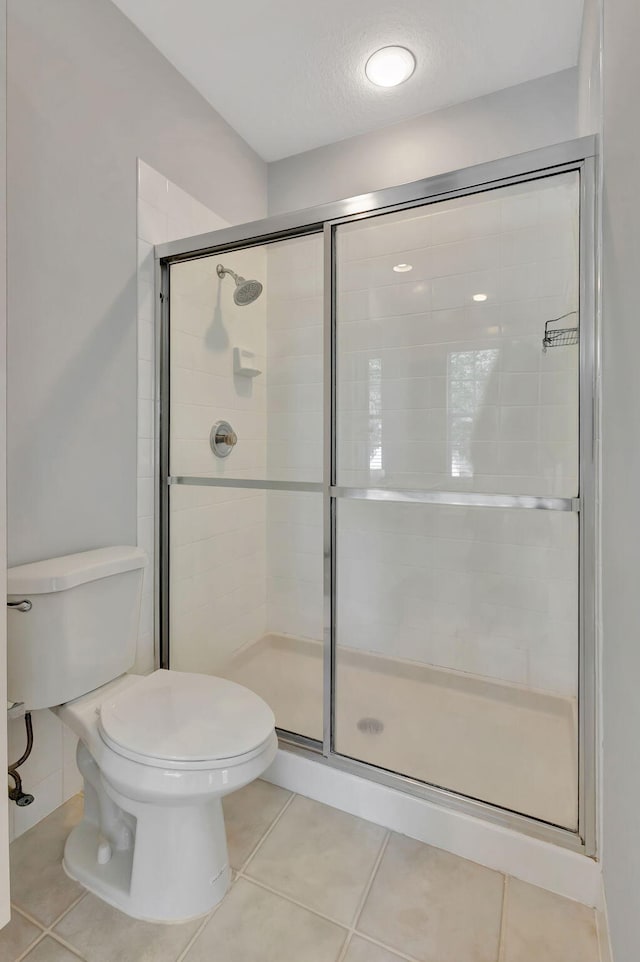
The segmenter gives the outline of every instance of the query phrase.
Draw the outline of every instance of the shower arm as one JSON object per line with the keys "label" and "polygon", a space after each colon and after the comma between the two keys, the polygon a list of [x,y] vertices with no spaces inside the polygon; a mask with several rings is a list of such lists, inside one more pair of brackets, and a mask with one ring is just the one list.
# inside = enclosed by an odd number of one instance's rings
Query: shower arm
{"label": "shower arm", "polygon": [[219,264],[216,269],[216,273],[221,280],[225,274],[231,275],[236,283],[237,285],[239,282],[239,275],[234,271]]}

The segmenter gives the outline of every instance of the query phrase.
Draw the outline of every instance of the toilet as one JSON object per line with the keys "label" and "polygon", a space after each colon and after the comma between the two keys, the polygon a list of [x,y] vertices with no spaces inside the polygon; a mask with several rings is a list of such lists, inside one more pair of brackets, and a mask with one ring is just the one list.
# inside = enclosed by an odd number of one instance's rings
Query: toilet
{"label": "toilet", "polygon": [[178,922],[203,916],[223,898],[231,881],[221,798],[259,777],[273,760],[277,747],[274,714],[261,698],[242,686],[214,676],[163,670],[142,676],[127,673],[134,663],[145,554],[139,548],[125,546],[98,549],[11,568],[8,572],[8,698],[29,710],[49,708],[78,736],[77,762],[84,781],[84,816],[66,840],[63,863],[65,872],[99,897],[134,918],[158,922]]}

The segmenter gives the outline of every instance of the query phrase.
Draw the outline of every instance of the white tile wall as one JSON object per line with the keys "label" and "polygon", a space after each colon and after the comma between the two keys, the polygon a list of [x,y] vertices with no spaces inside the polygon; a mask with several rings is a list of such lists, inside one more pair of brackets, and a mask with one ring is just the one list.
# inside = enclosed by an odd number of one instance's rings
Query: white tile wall
{"label": "white tile wall", "polygon": [[576,516],[565,513],[342,501],[338,511],[338,644],[418,662],[426,663],[566,695],[577,694],[577,567],[578,553]]}
{"label": "white tile wall", "polygon": [[[181,265],[172,273],[172,474],[280,479],[321,480],[322,469],[322,239],[318,235]],[[215,672],[236,650],[255,642],[268,631],[318,638],[322,637],[322,503],[319,495],[181,487],[172,492],[172,666],[185,669]],[[252,306],[238,308],[232,302],[232,280],[219,281],[214,270],[219,260],[244,276],[260,278],[266,290]],[[209,448],[209,429],[218,418],[230,420],[239,437],[238,446],[226,461],[216,460]],[[264,373],[252,381],[234,376],[232,350],[236,346],[253,351]]]}
{"label": "white tile wall", "polygon": [[[578,347],[541,351],[545,320],[578,307],[578,184],[576,175],[565,175],[520,188],[509,188],[412,212],[388,215],[339,229],[338,247],[338,335],[339,483],[573,497],[577,494]],[[339,507],[339,642],[343,644],[574,696],[577,685],[577,531],[574,517],[528,512],[517,513],[395,505],[349,503]],[[411,272],[393,272],[397,263],[412,264]],[[473,302],[474,292],[487,294],[485,302]],[[576,326],[577,318],[569,317],[562,326]]]}
{"label": "white tile wall", "polygon": [[[32,712],[34,735],[34,748],[30,757],[19,770],[23,781],[23,790],[34,795],[34,801],[29,807],[21,808],[10,802],[9,807],[9,827],[11,840],[26,831],[82,788],[82,781],[75,762],[75,752],[77,740],[73,734],[65,728],[56,716],[48,710]],[[22,754],[26,746],[26,735],[24,719],[15,719],[8,722],[8,753],[10,762],[16,761]]]}
{"label": "white tile wall", "polygon": [[322,495],[318,493],[282,492],[268,492],[267,500],[267,630],[272,633],[322,641],[323,635],[323,512]]}
{"label": "white tile wall", "polygon": [[[269,476],[276,479],[302,481],[321,481],[323,474],[323,242],[321,233],[270,245],[267,250],[268,287],[267,310],[267,355],[268,359],[267,424],[268,441],[267,458]],[[323,554],[322,499],[321,494],[268,492],[267,499],[267,627],[269,632],[319,640],[323,638]]]}
{"label": "white tile wall", "polygon": [[[175,475],[265,478],[267,470],[266,419],[267,376],[266,331],[267,278],[265,248],[256,248],[180,264],[171,270],[171,353],[172,359],[171,472]],[[183,670],[215,672],[233,653],[263,636],[266,629],[266,493],[240,489],[175,486],[171,494],[171,667]],[[254,304],[238,307],[233,303],[234,282],[228,276],[221,280],[215,273],[219,261],[240,275],[261,280],[266,290]],[[210,449],[209,438],[212,425],[220,419],[228,420],[238,435],[238,444],[226,460],[217,459]],[[252,379],[234,375],[234,347],[251,351],[262,374]]]}
{"label": "white tile wall", "polygon": [[178,486],[172,492],[171,543],[171,665],[180,670],[215,672],[238,650],[262,637],[265,633],[266,601],[265,545],[266,535],[266,499],[264,493],[239,489],[186,487]]}
{"label": "white tile wall", "polygon": [[[346,484],[444,488],[571,497],[577,493],[577,454],[578,348],[541,351],[545,320],[578,308],[578,175],[567,174],[525,187],[504,189],[411,212],[384,216],[338,229],[339,402],[339,449],[340,481]],[[399,263],[412,264],[411,272],[395,273],[392,268]],[[473,302],[473,293],[487,294],[484,303]],[[577,317],[569,317],[562,326],[576,326]],[[369,421],[371,438],[362,430]],[[436,418],[438,437],[431,433]]]}
{"label": "white tile wall", "polygon": [[[572,175],[557,179],[431,207],[419,214],[389,215],[345,229],[339,241],[339,464],[342,483],[572,496],[577,493],[577,348],[540,350],[545,320],[577,306],[577,190]],[[353,503],[339,505],[339,638],[341,644],[574,696],[577,674],[577,532],[573,515]],[[250,310],[233,308],[231,282],[217,283],[214,259],[182,265],[172,284],[173,340],[172,472],[317,481],[322,477],[322,239],[314,235],[224,257],[237,272],[263,279],[266,294]],[[173,664],[196,670],[215,670],[229,655],[267,632],[322,638],[322,500],[316,495],[182,488],[173,497]],[[240,435],[239,447],[226,462],[215,462],[207,445],[212,422],[226,416]],[[232,376],[230,352],[235,345],[256,351],[265,374],[247,384]],[[408,274],[391,271],[400,261],[414,266]],[[472,302],[473,293],[487,293],[485,303]]]}
{"label": "white tile wall", "polygon": [[[575,496],[577,489],[577,348],[540,351],[545,320],[577,306],[577,183],[569,175],[522,189],[514,188],[426,209],[426,213],[390,215],[344,229],[339,245],[339,464],[342,483]],[[396,506],[350,504],[340,507],[340,643],[570,695],[575,694],[577,674],[577,568],[575,518]],[[268,250],[268,462],[269,476],[318,481],[322,462],[322,249],[318,237],[275,245]],[[275,632],[321,638],[321,565],[312,560],[321,543],[321,513],[301,498],[268,494],[268,630]],[[393,273],[393,265],[412,263],[412,272]],[[486,302],[472,302],[473,293],[487,293]]]}

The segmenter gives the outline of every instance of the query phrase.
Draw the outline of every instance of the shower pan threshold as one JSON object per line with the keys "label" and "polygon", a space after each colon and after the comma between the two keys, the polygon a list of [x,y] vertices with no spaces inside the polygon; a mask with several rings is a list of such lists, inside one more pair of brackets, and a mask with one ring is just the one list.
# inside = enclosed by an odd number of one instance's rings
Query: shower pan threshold
{"label": "shower pan threshold", "polygon": [[[576,829],[578,772],[576,699],[432,666],[389,658],[360,650],[338,647],[336,653],[337,673],[335,707],[336,723],[335,748],[340,754],[571,830]],[[322,642],[270,633],[241,651],[218,673],[259,693],[272,706],[279,729],[322,740]]]}

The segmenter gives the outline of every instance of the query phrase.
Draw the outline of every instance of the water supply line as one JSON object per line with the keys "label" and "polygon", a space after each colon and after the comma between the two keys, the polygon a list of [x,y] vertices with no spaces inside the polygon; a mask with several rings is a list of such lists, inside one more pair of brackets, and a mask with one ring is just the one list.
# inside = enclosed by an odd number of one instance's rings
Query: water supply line
{"label": "water supply line", "polygon": [[[14,782],[14,787],[8,789],[8,797],[20,807],[26,807],[34,801],[34,796],[23,791],[21,778],[17,770],[30,756],[33,746],[33,728],[31,712],[25,710],[24,703],[16,702],[8,707],[8,717],[16,719],[24,716],[27,738],[26,748],[22,756],[14,763],[8,766],[8,775]],[[18,601],[7,601],[8,610],[14,610],[24,613],[31,611],[33,606],[31,601],[27,599],[22,599]]]}
{"label": "water supply line", "polygon": [[8,789],[8,797],[20,807],[25,807],[31,804],[34,800],[34,795],[23,792],[21,777],[16,770],[27,760],[31,753],[33,745],[33,728],[31,712],[26,712],[24,715],[27,738],[27,743],[26,748],[22,756],[14,763],[8,766],[8,776],[14,780],[14,787]]}

